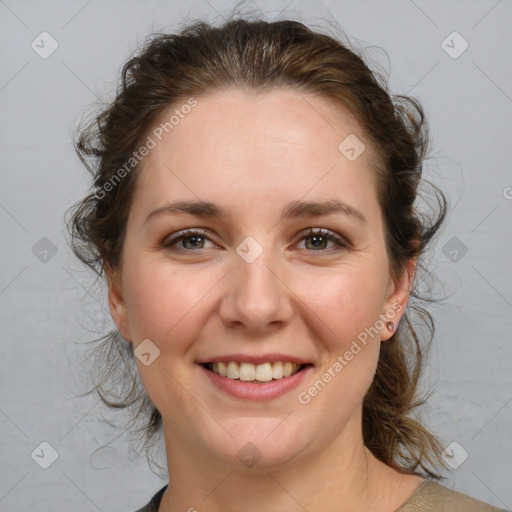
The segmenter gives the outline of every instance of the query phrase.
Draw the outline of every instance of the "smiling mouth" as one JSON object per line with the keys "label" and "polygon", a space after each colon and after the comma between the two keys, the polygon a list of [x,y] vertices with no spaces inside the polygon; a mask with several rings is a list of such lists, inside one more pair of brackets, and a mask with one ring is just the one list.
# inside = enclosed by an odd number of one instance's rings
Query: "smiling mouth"
{"label": "smiling mouth", "polygon": [[299,372],[308,367],[313,366],[312,364],[302,364],[278,361],[273,363],[268,362],[257,365],[251,363],[230,361],[228,362],[200,363],[204,368],[216,374],[231,380],[236,380],[255,383],[267,383],[272,381],[285,379]]}

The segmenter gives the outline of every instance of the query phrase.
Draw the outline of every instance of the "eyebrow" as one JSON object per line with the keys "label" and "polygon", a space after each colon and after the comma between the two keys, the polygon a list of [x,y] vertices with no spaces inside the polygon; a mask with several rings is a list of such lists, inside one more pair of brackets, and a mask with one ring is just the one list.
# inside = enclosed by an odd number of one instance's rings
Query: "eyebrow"
{"label": "eyebrow", "polygon": [[[340,214],[367,224],[365,216],[357,209],[339,200],[333,199],[321,202],[309,201],[295,201],[287,204],[283,209],[281,213],[281,219],[291,219],[305,217],[318,217],[333,214]],[[203,218],[218,218],[222,220],[227,220],[229,216],[228,212],[221,206],[215,203],[200,200],[195,201],[188,200],[171,202],[157,208],[150,212],[144,221],[146,223],[151,219],[162,214],[187,214]]]}

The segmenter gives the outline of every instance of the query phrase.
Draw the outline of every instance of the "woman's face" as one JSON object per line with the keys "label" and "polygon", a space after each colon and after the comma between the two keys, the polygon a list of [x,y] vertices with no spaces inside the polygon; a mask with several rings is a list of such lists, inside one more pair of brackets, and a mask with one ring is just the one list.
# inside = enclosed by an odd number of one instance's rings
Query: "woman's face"
{"label": "woman's face", "polygon": [[[197,97],[197,105],[160,139],[153,134],[156,145],[144,159],[128,219],[120,278],[109,277],[110,309],[122,337],[133,342],[141,379],[150,398],[162,415],[167,443],[205,462],[250,466],[251,455],[258,464],[275,467],[313,455],[333,444],[361,438],[362,400],[374,377],[381,342],[392,335],[385,325],[388,318],[396,323],[408,298],[408,273],[396,281],[390,278],[381,211],[377,199],[375,177],[370,169],[370,145],[360,127],[346,111],[321,98],[285,90],[259,94],[230,90]],[[201,364],[214,361],[256,363],[241,365],[245,381],[215,375]],[[264,383],[251,382],[253,368],[264,382],[280,366],[274,361],[308,363],[297,375]],[[179,211],[170,207],[174,203],[208,202],[215,206]],[[316,205],[336,202],[343,206],[328,213]],[[174,236],[187,229],[201,232],[173,241]],[[356,143],[354,136],[367,145],[363,153]],[[231,364],[231,376],[235,378],[238,365]],[[221,210],[224,217],[211,214]]]}

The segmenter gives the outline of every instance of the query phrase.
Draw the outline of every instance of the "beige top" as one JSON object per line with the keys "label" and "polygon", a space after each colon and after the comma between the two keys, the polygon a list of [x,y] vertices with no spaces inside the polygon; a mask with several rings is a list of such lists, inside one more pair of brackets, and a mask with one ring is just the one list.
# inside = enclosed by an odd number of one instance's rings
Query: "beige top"
{"label": "beige top", "polygon": [[432,480],[425,480],[415,491],[395,512],[508,512],[504,509],[497,508],[459,492],[448,488]]}
{"label": "beige top", "polygon": [[[406,501],[394,512],[511,512],[504,509],[497,508],[458,492],[443,486],[432,480],[425,480]],[[137,510],[136,512],[157,512],[164,492],[168,486],[166,485],[156,493],[148,504],[144,507]]]}

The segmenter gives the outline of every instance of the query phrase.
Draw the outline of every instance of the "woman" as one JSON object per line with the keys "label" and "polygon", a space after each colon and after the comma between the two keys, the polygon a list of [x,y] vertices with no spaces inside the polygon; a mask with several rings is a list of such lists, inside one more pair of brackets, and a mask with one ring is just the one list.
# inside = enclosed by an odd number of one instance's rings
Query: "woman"
{"label": "woman", "polygon": [[[489,511],[498,509],[440,485],[437,467],[444,466],[438,439],[409,414],[422,402],[416,392],[426,346],[412,326],[410,315],[416,311],[433,328],[429,315],[417,307],[407,307],[421,268],[421,257],[445,217],[445,198],[437,190],[438,214],[430,220],[414,209],[428,140],[422,107],[412,98],[390,96],[382,79],[374,75],[355,52],[329,36],[313,32],[300,23],[231,20],[219,29],[200,22],[175,35],[155,35],[139,55],[124,65],[122,87],[115,101],[82,133],[76,150],[94,175],[94,190],[74,210],[71,226],[76,255],[107,278],[110,311],[118,332],[105,340],[110,354],[127,352],[135,364],[144,389],[139,395],[136,384],[118,404],[105,397],[105,378],[95,388],[110,406],[140,405],[139,414],[147,413],[147,441],[162,427],[170,482],[141,511],[211,510],[324,511]],[[120,370],[118,357],[103,361],[107,374]]]}

